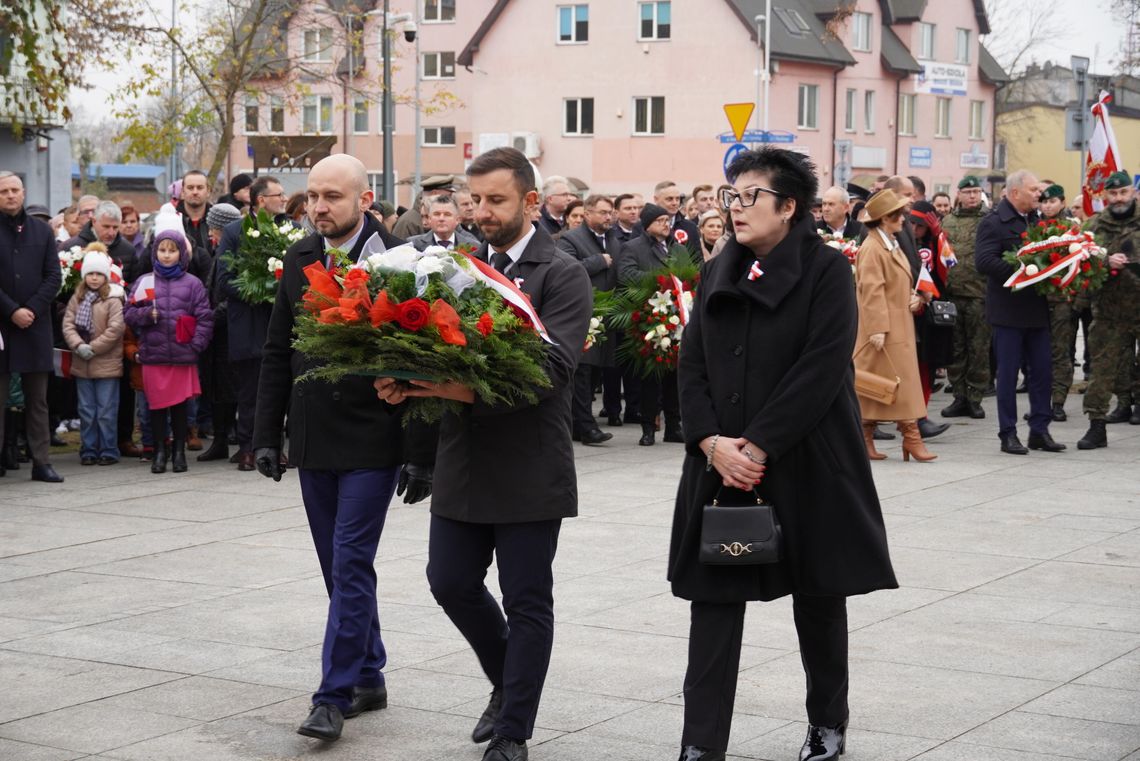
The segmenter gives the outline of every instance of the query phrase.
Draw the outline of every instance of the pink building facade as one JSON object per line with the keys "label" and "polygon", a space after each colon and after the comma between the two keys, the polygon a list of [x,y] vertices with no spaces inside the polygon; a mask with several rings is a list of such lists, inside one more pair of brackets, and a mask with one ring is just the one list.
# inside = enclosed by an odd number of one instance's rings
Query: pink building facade
{"label": "pink building facade", "polygon": [[[744,142],[753,145],[763,123],[757,15],[765,12],[765,0],[393,0],[392,11],[418,14],[421,83],[419,153],[423,175],[460,172],[480,152],[499,145],[515,145],[527,153],[543,175],[572,175],[597,192],[648,191],[662,178],[674,179],[684,188],[723,181],[723,164],[735,141],[722,107],[729,103],[759,102]],[[772,43],[767,126],[771,139],[813,157],[823,186],[885,174],[913,174],[925,179],[929,192],[954,186],[962,175],[992,173],[994,94],[1004,75],[978,41],[989,29],[981,4],[972,0],[856,0],[836,16],[837,0],[772,0]],[[413,176],[416,152],[414,48],[397,33],[393,50],[394,90],[397,100],[394,137],[396,177],[403,182]],[[377,176],[382,169],[379,95],[377,91],[368,120],[349,130],[349,149]],[[365,37],[366,74],[379,72],[378,19],[368,19]],[[231,171],[249,167],[244,139],[238,137],[231,148]],[[304,108],[285,114],[285,133],[305,133]],[[345,108],[340,85],[322,82],[335,108]],[[297,14],[297,45],[314,20]],[[345,36],[331,16],[319,20],[334,28],[334,48]],[[323,125],[343,133],[343,118]],[[398,200],[406,204],[412,190],[404,185]],[[267,82],[262,100],[273,92]]]}

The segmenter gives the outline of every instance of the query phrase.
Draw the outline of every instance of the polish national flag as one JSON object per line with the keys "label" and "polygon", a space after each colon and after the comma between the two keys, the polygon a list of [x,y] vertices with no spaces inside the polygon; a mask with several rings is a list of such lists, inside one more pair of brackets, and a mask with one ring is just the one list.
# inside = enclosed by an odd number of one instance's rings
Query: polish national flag
{"label": "polish national flag", "polygon": [[917,282],[915,288],[916,292],[919,291],[929,293],[936,298],[940,296],[939,290],[934,282],[926,265],[924,264],[919,271]]}
{"label": "polish national flag", "polygon": [[1104,209],[1104,183],[1111,174],[1120,170],[1122,159],[1111,124],[1107,106],[1112,98],[1108,91],[1100,91],[1097,103],[1092,106],[1091,111],[1094,122],[1093,132],[1090,141],[1082,187],[1083,204],[1085,213],[1091,215]]}

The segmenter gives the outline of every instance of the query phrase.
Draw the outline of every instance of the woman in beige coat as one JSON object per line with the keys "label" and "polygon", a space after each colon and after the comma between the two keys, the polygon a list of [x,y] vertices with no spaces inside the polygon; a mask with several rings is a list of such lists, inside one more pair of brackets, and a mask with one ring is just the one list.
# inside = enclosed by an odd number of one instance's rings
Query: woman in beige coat
{"label": "woman in beige coat", "polygon": [[869,458],[875,461],[886,458],[874,448],[873,433],[877,421],[896,421],[903,438],[902,446],[904,462],[912,456],[922,463],[937,458],[925,448],[916,422],[926,414],[917,361],[915,331],[912,312],[922,304],[913,288],[911,267],[894,236],[902,229],[907,202],[888,189],[875,194],[866,205],[868,234],[858,252],[855,273],[859,322],[854,359],[856,368],[889,378],[899,377],[900,383],[896,400],[888,405],[860,396],[864,438]]}

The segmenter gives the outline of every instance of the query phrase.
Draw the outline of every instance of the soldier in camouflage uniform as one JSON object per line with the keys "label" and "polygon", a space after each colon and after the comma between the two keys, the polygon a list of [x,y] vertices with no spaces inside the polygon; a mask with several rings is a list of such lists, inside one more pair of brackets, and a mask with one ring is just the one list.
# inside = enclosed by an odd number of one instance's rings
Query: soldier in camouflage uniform
{"label": "soldier in camouflage uniform", "polygon": [[[1089,221],[1088,228],[1096,234],[1098,242],[1108,250],[1108,263],[1112,272],[1104,287],[1095,295],[1093,304],[1094,320],[1090,334],[1094,372],[1084,400],[1084,411],[1090,419],[1090,428],[1078,444],[1079,449],[1093,449],[1107,446],[1105,423],[1112,392],[1124,367],[1130,375],[1135,356],[1136,341],[1140,339],[1140,212],[1131,178],[1126,172],[1115,172],[1105,183],[1106,208]],[[1128,404],[1136,400],[1129,397],[1128,384],[1126,379],[1123,387],[1116,388],[1121,404]]]}
{"label": "soldier in camouflage uniform", "polygon": [[978,178],[969,174],[958,183],[958,206],[942,220],[942,226],[958,259],[958,265],[949,270],[946,285],[947,295],[957,308],[958,316],[954,326],[954,363],[946,369],[956,399],[941,412],[942,417],[968,417],[981,420],[986,415],[981,406],[984,391],[990,383],[990,351],[992,330],[986,319],[984,308],[987,278],[976,270],[974,263],[975,236],[978,225],[987,212],[982,205],[982,190]]}
{"label": "soldier in camouflage uniform", "polygon": [[[1052,371],[1052,402],[1051,413],[1054,421],[1063,422],[1068,419],[1064,406],[1072,386],[1074,373],[1072,351],[1076,333],[1075,312],[1073,302],[1067,297],[1051,293],[1047,297],[1050,315]],[[1079,222],[1069,217],[1065,202],[1064,188],[1057,184],[1051,184],[1041,193],[1039,209],[1042,221],[1049,223],[1059,221],[1065,224],[1079,226]]]}

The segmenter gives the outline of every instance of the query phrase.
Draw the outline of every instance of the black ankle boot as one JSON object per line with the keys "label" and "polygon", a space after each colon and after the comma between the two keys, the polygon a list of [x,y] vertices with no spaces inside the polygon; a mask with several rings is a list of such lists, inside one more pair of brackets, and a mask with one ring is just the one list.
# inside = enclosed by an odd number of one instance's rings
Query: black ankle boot
{"label": "black ankle boot", "polygon": [[186,472],[188,468],[185,451],[186,443],[183,439],[173,443],[173,453],[171,459],[173,473],[179,473]]}
{"label": "black ankle boot", "polygon": [[847,723],[846,722],[836,727],[821,727],[809,724],[807,736],[800,752],[799,761],[836,761],[845,751],[845,736]]}
{"label": "black ankle boot", "polygon": [[653,446],[655,442],[655,427],[653,424],[647,425],[642,424],[643,434],[638,443],[641,446]]}
{"label": "black ankle boot", "polygon": [[221,460],[227,460],[229,457],[229,446],[227,443],[227,432],[224,425],[217,429],[209,447],[203,452],[196,457],[197,461],[202,462]]}
{"label": "black ankle boot", "polygon": [[169,450],[165,441],[158,441],[155,446],[153,458],[151,464],[151,473],[156,474],[165,473],[167,469],[167,463],[169,454]]}

